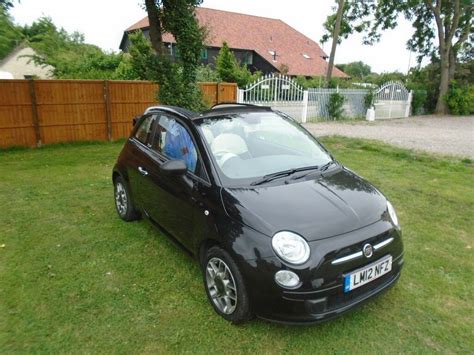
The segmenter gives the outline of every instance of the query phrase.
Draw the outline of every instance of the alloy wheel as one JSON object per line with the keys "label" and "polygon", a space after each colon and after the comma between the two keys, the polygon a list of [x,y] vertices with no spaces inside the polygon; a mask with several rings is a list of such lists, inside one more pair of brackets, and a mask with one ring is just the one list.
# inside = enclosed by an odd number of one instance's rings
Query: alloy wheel
{"label": "alloy wheel", "polygon": [[125,216],[127,212],[127,194],[125,189],[122,183],[117,181],[115,189],[115,198],[116,206],[118,211],[121,216]]}
{"label": "alloy wheel", "polygon": [[235,311],[237,304],[237,287],[232,273],[230,269],[222,259],[213,256],[208,262],[206,266],[206,285],[210,296],[217,309],[224,314],[231,314]]}

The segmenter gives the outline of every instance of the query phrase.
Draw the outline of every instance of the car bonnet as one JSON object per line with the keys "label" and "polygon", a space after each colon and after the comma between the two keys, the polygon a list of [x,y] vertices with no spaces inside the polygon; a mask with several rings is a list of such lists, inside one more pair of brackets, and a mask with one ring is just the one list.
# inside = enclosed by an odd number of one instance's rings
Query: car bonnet
{"label": "car bonnet", "polygon": [[222,198],[225,209],[229,216],[254,229],[268,236],[272,236],[277,232],[285,230],[296,232],[310,241],[322,239],[356,230],[380,220],[386,211],[386,199],[376,188],[360,177],[345,169],[339,169],[334,173],[320,175],[312,179],[285,184],[283,179],[260,186],[244,188],[225,188],[222,192]]}

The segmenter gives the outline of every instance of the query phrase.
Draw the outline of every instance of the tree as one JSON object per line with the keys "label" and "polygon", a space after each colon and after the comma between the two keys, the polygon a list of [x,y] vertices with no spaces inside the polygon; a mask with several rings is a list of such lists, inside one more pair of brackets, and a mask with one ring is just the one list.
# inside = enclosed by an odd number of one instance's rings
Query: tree
{"label": "tree", "polygon": [[164,50],[162,38],[163,29],[162,22],[162,12],[160,8],[161,3],[154,0],[145,0],[145,7],[148,14],[149,24],[150,24],[149,29],[150,37],[150,41],[156,53],[160,56],[164,55]]}
{"label": "tree", "polygon": [[252,74],[246,65],[240,65],[236,58],[234,54],[230,49],[227,43],[223,41],[223,44],[216,59],[216,70],[223,81],[228,82],[234,82],[238,84],[238,86],[242,87],[256,80],[262,73],[258,72]]}
{"label": "tree", "polygon": [[439,114],[446,113],[447,109],[445,98],[449,88],[449,83],[454,77],[458,55],[470,45],[467,41],[472,36],[473,24],[472,20],[474,8],[472,0],[407,0],[401,1],[379,0],[375,9],[375,21],[366,39],[366,43],[372,44],[380,38],[379,29],[396,28],[398,15],[402,14],[411,21],[415,31],[412,38],[408,40],[407,45],[410,50],[417,52],[419,61],[426,56],[434,57],[439,59],[440,79],[438,89],[438,95],[435,112]]}
{"label": "tree", "polygon": [[334,26],[332,34],[332,45],[326,77],[326,82],[328,83],[331,81],[334,64],[335,58],[336,49],[339,39],[342,18],[343,16],[345,0],[337,0],[338,8],[336,14]]}
{"label": "tree", "polygon": [[[202,97],[196,82],[196,75],[200,62],[200,56],[206,31],[200,27],[195,15],[195,9],[203,0],[145,0],[145,7],[148,13],[151,42],[158,58],[157,73],[160,89],[158,95],[161,103],[173,105],[180,105],[192,109],[198,109],[203,106]],[[174,63],[163,47],[162,36],[165,31],[174,36],[177,48],[180,54],[179,58]]]}
{"label": "tree", "polygon": [[347,39],[349,35],[355,32],[361,32],[367,29],[370,24],[368,17],[373,11],[375,6],[373,1],[361,0],[348,1],[340,0],[335,0],[337,5],[333,9],[335,13],[328,16],[324,25],[325,34],[322,36],[321,43],[325,43],[332,37],[332,45],[328,68],[326,76],[326,82],[328,86],[331,81],[334,64],[337,45],[341,43],[343,39]]}
{"label": "tree", "polygon": [[13,7],[13,1],[9,0],[0,0],[0,9],[2,9],[6,11]]}
{"label": "tree", "polygon": [[4,58],[7,55],[19,44],[21,43],[23,37],[20,29],[13,22],[11,18],[7,12],[0,6],[0,59]]}
{"label": "tree", "polygon": [[83,34],[77,32],[69,33],[61,28],[57,28],[50,18],[46,17],[42,17],[29,26],[25,26],[22,30],[24,41],[34,49],[37,54],[30,58],[38,65],[48,65],[53,67],[52,73],[55,78],[66,79],[111,79],[115,77],[115,73],[123,58],[122,54],[109,53],[102,51],[99,47],[85,43]]}
{"label": "tree", "polygon": [[238,65],[237,61],[234,55],[228,46],[227,42],[223,42],[222,46],[216,59],[216,69],[221,79],[226,82],[236,82],[236,69]]}
{"label": "tree", "polygon": [[129,35],[130,42],[129,53],[125,55],[116,72],[116,77],[120,79],[131,80],[146,80],[159,81],[159,77],[158,66],[159,68],[158,58],[151,43],[146,38],[142,31],[137,31]]}
{"label": "tree", "polygon": [[345,64],[337,64],[336,67],[343,71],[345,73],[353,78],[356,78],[363,79],[369,75],[371,74],[371,67],[361,61],[355,61],[357,62],[353,62]]}

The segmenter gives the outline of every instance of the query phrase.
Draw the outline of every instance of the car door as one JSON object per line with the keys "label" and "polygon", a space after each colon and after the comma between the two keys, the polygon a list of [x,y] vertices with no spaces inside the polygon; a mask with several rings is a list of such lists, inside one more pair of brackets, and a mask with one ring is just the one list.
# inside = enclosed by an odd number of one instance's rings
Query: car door
{"label": "car door", "polygon": [[[146,164],[143,168],[147,171],[142,172],[142,179],[139,188],[143,209],[150,219],[171,234],[185,246],[191,250],[193,249],[194,224],[193,219],[194,210],[198,201],[198,187],[202,182],[205,171],[194,140],[186,127],[180,122],[178,118],[168,113],[158,113],[157,116],[152,140],[148,144],[148,148],[145,155]],[[189,168],[185,176],[174,176],[163,173],[160,169],[160,165],[171,159],[183,160]]]}
{"label": "car door", "polygon": [[150,168],[151,163],[148,157],[149,142],[151,141],[153,132],[156,115],[152,114],[148,114],[141,117],[137,123],[138,126],[133,134],[129,139],[127,146],[127,175],[128,175],[132,198],[136,207],[142,209],[143,203],[141,193],[141,185],[143,182],[143,171]]}

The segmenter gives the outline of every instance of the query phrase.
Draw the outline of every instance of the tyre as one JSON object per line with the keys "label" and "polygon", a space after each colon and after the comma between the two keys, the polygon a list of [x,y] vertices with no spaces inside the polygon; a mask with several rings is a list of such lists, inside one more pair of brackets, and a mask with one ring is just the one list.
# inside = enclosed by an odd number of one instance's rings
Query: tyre
{"label": "tyre", "polygon": [[118,176],[114,181],[114,190],[115,204],[116,210],[120,218],[125,221],[132,221],[138,219],[139,215],[133,206],[131,198],[127,184],[124,181],[122,177]]}
{"label": "tyre", "polygon": [[248,293],[241,272],[233,259],[227,252],[218,246],[213,246],[206,251],[205,257],[202,265],[205,288],[208,298],[215,311],[225,319],[235,324],[242,323],[252,318]]}

